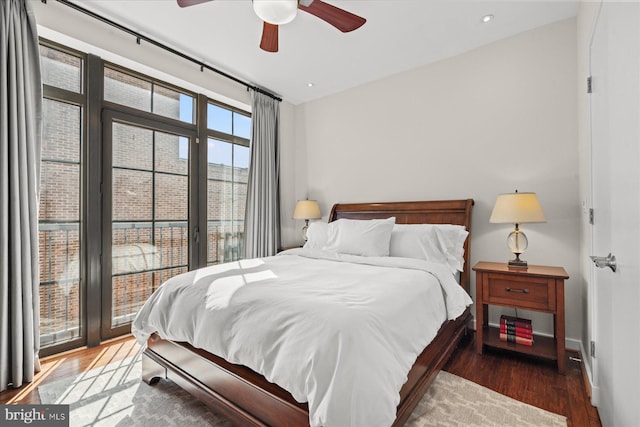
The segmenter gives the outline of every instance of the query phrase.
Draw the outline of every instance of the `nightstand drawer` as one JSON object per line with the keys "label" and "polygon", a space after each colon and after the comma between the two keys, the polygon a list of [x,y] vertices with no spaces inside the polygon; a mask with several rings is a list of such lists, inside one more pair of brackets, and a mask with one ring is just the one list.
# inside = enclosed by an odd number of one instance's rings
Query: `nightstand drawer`
{"label": "nightstand drawer", "polygon": [[555,311],[556,307],[555,279],[542,278],[527,276],[520,277],[509,274],[488,273],[484,275],[483,292],[483,299],[485,303],[513,306],[549,311]]}

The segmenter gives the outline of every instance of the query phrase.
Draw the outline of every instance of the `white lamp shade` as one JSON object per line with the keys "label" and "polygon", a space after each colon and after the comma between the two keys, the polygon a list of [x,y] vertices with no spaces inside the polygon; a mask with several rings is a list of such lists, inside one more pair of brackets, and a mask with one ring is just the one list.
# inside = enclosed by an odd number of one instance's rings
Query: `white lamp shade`
{"label": "white lamp shade", "polygon": [[302,200],[298,201],[293,214],[293,219],[317,219],[321,218],[321,214],[319,206],[316,200]]}
{"label": "white lamp shade", "polygon": [[253,7],[255,12],[262,20],[275,25],[282,25],[291,22],[296,16],[298,8],[298,0],[253,0]]}
{"label": "white lamp shade", "polygon": [[490,218],[490,223],[510,223],[514,224],[531,223],[546,222],[546,220],[540,204],[535,193],[517,193],[500,194],[497,198],[492,212]]}

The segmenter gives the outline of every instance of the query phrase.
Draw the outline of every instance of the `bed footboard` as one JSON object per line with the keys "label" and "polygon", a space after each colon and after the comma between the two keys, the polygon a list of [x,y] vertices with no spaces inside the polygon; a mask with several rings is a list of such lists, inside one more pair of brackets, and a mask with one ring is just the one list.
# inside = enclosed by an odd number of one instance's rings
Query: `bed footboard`
{"label": "bed footboard", "polygon": [[[267,381],[263,376],[243,366],[231,364],[223,359],[188,344],[164,340],[155,334],[150,337],[148,345],[143,354],[143,380],[151,385],[160,378],[168,378],[206,404],[216,412],[225,416],[240,426],[251,426],[308,427],[308,405],[297,402],[287,391],[276,385]],[[393,427],[399,427],[405,424],[414,409],[443,366],[451,356],[460,340],[466,332],[466,325],[471,313],[468,308],[458,319],[445,323],[436,337],[418,357],[400,393],[401,399]]]}

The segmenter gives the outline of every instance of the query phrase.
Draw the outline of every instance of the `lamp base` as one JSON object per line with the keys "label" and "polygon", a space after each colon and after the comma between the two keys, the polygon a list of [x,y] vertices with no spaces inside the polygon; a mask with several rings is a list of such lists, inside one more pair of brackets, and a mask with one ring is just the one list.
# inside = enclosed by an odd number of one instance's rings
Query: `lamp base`
{"label": "lamp base", "polygon": [[527,268],[528,264],[527,261],[519,260],[520,259],[516,259],[512,260],[509,260],[508,263],[508,267],[511,268]]}
{"label": "lamp base", "polygon": [[511,268],[527,268],[527,261],[521,260],[519,257],[521,253],[522,252],[514,252],[515,258],[516,259],[510,260],[508,262],[508,267]]}
{"label": "lamp base", "polygon": [[526,269],[528,264],[527,265],[527,261],[521,260],[519,256],[520,256],[521,252],[514,252],[515,256],[516,256],[515,259],[511,260],[508,261],[508,267],[511,268],[522,268]]}

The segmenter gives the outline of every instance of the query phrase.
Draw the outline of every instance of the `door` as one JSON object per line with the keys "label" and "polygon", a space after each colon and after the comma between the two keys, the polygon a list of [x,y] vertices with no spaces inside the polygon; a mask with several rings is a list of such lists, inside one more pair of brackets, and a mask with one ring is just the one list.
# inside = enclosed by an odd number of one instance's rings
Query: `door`
{"label": "door", "polygon": [[103,233],[102,326],[101,335],[103,339],[129,332],[130,325],[137,312],[147,299],[163,282],[176,275],[187,271],[191,265],[197,265],[191,240],[195,240],[197,219],[194,214],[197,210],[195,198],[189,196],[196,183],[189,179],[195,175],[189,170],[197,167],[197,162],[190,162],[190,154],[194,149],[195,134],[176,126],[123,113],[106,110],[103,116]]}
{"label": "door", "polygon": [[595,343],[595,355],[592,359],[595,399],[603,426],[640,426],[640,405],[638,399],[640,392],[640,336],[638,317],[640,306],[640,68],[640,6],[637,2],[621,3],[603,2],[594,30],[590,51],[590,61],[593,89],[590,99],[591,117],[591,148],[592,204],[594,211],[594,224],[592,230],[592,247],[594,255],[605,256],[611,252],[617,259],[617,270],[593,267],[590,294],[593,298],[591,306],[592,338]]}

